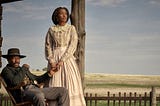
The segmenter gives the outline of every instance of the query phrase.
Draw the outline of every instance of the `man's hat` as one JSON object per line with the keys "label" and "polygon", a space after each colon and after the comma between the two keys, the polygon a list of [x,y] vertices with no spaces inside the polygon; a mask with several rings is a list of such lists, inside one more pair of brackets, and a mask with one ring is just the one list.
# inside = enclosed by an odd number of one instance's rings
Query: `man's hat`
{"label": "man's hat", "polygon": [[21,58],[27,57],[23,55],[20,55],[20,50],[17,48],[11,48],[9,49],[8,50],[8,54],[6,55],[2,55],[3,58],[7,58],[11,56],[19,56]]}

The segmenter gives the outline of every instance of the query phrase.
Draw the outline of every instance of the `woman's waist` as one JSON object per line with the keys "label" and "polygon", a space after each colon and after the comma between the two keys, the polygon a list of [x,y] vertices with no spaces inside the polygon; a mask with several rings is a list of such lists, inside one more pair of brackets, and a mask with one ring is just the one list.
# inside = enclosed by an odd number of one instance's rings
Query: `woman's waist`
{"label": "woman's waist", "polygon": [[64,49],[68,47],[66,46],[55,46],[52,48],[57,49]]}
{"label": "woman's waist", "polygon": [[65,51],[67,47],[68,46],[54,46],[53,49],[54,47],[54,52],[57,51]]}
{"label": "woman's waist", "polygon": [[52,47],[57,48],[63,48],[67,47],[67,44],[65,43],[57,43]]}

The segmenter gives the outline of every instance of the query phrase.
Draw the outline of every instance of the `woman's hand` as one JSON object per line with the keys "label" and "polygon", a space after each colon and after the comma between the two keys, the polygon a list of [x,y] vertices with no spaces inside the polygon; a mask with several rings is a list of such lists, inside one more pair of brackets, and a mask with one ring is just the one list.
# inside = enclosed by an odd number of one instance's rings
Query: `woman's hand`
{"label": "woman's hand", "polygon": [[62,65],[63,67],[64,62],[63,61],[59,61],[56,66],[58,70],[59,70]]}
{"label": "woman's hand", "polygon": [[59,61],[61,62],[58,62],[56,66],[58,67],[63,66],[63,61]]}
{"label": "woman's hand", "polygon": [[48,73],[50,77],[54,75],[53,74],[57,71],[57,68],[51,68],[48,72]]}
{"label": "woman's hand", "polygon": [[63,61],[58,62],[56,65],[56,63],[52,63],[51,66],[50,72],[49,70],[50,75],[52,75],[60,69],[60,65],[61,67],[63,65]]}
{"label": "woman's hand", "polygon": [[52,67],[50,70],[50,71],[57,72],[57,67]]}
{"label": "woman's hand", "polygon": [[54,63],[50,63],[51,68],[54,68],[52,69],[56,68],[56,65],[58,64]]}

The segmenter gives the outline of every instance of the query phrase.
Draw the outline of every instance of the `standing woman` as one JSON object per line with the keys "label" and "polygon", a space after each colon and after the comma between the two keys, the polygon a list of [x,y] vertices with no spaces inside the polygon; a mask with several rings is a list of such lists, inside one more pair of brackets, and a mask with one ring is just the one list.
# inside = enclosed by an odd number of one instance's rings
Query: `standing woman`
{"label": "standing woman", "polygon": [[52,20],[55,25],[51,26],[48,31],[46,36],[45,45],[45,55],[48,62],[48,70],[55,70],[57,71],[50,80],[49,82],[49,86],[52,87],[63,87],[67,88],[69,92],[70,102],[70,106],[86,106],[83,93],[81,79],[80,73],[76,62],[75,59],[74,55],[73,55],[76,50],[77,47],[78,37],[76,30],[74,26],[67,23],[67,22],[69,18],[69,12],[67,8],[63,7],[60,7],[56,8],[52,15]]}

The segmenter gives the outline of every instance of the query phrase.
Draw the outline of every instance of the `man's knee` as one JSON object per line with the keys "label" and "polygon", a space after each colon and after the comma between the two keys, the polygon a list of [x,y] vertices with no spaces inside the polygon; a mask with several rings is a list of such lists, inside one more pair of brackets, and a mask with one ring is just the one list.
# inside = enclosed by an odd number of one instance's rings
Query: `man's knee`
{"label": "man's knee", "polygon": [[63,91],[64,92],[68,93],[68,89],[62,87]]}
{"label": "man's knee", "polygon": [[44,93],[40,92],[36,93],[35,92],[33,99],[33,104],[37,106],[45,106],[46,102],[45,104],[46,99],[45,101],[45,97]]}
{"label": "man's knee", "polygon": [[63,95],[66,94],[64,95],[68,95],[68,89],[67,89],[63,87],[58,88],[60,89],[60,93]]}
{"label": "man's knee", "polygon": [[38,94],[37,92],[34,96],[34,99],[39,100],[43,100],[41,101],[45,100],[45,96],[44,93],[40,92]]}

